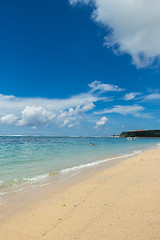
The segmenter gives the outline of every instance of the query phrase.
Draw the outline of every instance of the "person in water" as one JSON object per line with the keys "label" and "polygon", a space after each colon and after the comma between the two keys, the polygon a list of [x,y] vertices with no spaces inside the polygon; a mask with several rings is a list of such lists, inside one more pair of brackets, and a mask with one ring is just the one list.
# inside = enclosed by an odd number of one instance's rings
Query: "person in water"
{"label": "person in water", "polygon": [[94,143],[90,143],[90,145],[94,145]]}

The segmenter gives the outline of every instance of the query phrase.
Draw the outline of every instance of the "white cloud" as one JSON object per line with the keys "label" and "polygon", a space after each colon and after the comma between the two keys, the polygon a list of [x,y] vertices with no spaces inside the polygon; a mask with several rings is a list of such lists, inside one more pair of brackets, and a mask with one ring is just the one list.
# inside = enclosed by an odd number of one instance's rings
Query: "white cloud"
{"label": "white cloud", "polygon": [[151,93],[153,94],[150,94],[144,97],[144,101],[147,100],[145,101],[154,100],[160,100],[160,94],[156,93]]}
{"label": "white cloud", "polygon": [[10,95],[6,95],[0,94],[0,122],[4,124],[9,124],[19,126],[28,126],[35,127],[44,126],[53,123],[53,122],[60,126],[64,126],[71,123],[73,121],[80,118],[80,115],[92,110],[95,106],[95,102],[103,100],[104,98],[90,92],[82,93],[78,95],[73,96],[67,99],[55,99],[33,98],[18,98],[14,96]]}
{"label": "white cloud", "polygon": [[124,95],[123,100],[128,100],[126,101],[134,99],[136,96],[142,94],[137,92],[136,92],[133,92],[125,94],[125,97]]}
{"label": "white cloud", "polygon": [[97,120],[96,124],[95,128],[101,127],[101,126],[105,125],[108,120],[108,118],[104,117],[102,117],[98,122]]}
{"label": "white cloud", "polygon": [[19,118],[13,114],[8,114],[3,116],[0,118],[1,123],[6,124],[10,124],[8,125],[12,124],[15,124],[17,119]]}
{"label": "white cloud", "polygon": [[71,4],[77,4],[75,3],[80,2],[86,4],[87,4],[91,2],[91,0],[69,0]]}
{"label": "white cloud", "polygon": [[139,67],[145,67],[153,63],[156,58],[160,59],[160,30],[159,26],[160,18],[160,0],[97,0],[70,0],[71,4],[81,3],[86,4],[92,4],[93,8],[92,18],[96,22],[100,23],[105,27],[109,27],[110,33],[105,39],[105,45],[112,48],[116,52],[127,53],[131,55],[133,60],[133,64],[137,65]]}
{"label": "white cloud", "polygon": [[22,116],[22,118],[18,121],[17,125],[22,126],[26,126],[24,125],[31,126],[43,126],[49,124],[51,122],[52,122],[56,115],[52,112],[47,110],[42,107],[30,106],[26,106],[24,110],[21,112]]}
{"label": "white cloud", "polygon": [[15,98],[14,95],[8,95],[0,94],[0,99],[4,99],[11,100]]}
{"label": "white cloud", "polygon": [[102,91],[103,92],[118,92],[126,90],[118,87],[119,86],[108,84],[103,84],[99,81],[95,81],[93,82],[89,84],[88,83],[89,87],[93,90],[91,91],[94,92],[98,90]]}
{"label": "white cloud", "polygon": [[92,103],[88,103],[90,104],[83,105],[81,109],[83,113],[84,112],[94,109],[93,108],[96,106]]}
{"label": "white cloud", "polygon": [[[69,123],[78,120],[76,119],[80,119],[80,115],[85,112],[87,112],[93,109],[96,106],[92,103],[89,103],[85,105],[78,105],[74,108],[69,108],[68,110],[64,111],[60,111],[59,115],[57,117],[57,123],[60,123],[61,128],[62,127],[69,124]],[[74,125],[75,127],[75,123],[73,124],[74,123],[70,124],[70,126]],[[77,123],[76,124],[77,126]]]}
{"label": "white cloud", "polygon": [[[0,118],[9,114],[13,114],[17,116],[19,119],[23,118],[21,115],[24,110],[27,106],[30,107],[35,106],[35,108],[37,108],[41,107],[43,109],[47,109],[45,110],[53,113],[51,114],[55,113],[61,117],[66,114],[71,116],[72,115],[76,115],[81,112],[81,113],[85,112],[90,111],[95,107],[94,103],[98,101],[110,101],[110,99],[106,97],[100,96],[97,94],[91,91],[88,92],[79,94],[66,99],[58,99],[36,98],[19,98],[12,95],[6,95],[0,94]],[[24,124],[24,122],[28,122],[23,120],[18,123],[20,124]],[[66,111],[70,111],[67,114]],[[2,122],[5,123],[5,121]]]}
{"label": "white cloud", "polygon": [[68,125],[68,129],[69,128],[79,125],[79,122],[76,123]]}
{"label": "white cloud", "polygon": [[78,105],[84,105],[96,102],[104,99],[101,97],[94,95],[91,93],[81,93],[81,94],[73,96],[69,98],[65,99],[57,99],[37,98],[18,98],[14,96],[12,98],[8,98],[10,97],[4,95],[0,96],[0,114],[6,114],[9,112],[15,113],[19,113],[19,111],[21,111],[27,106],[34,106],[38,107],[40,106],[46,108],[51,111],[58,111],[68,109],[72,107],[76,107]]}
{"label": "white cloud", "polygon": [[75,125],[74,124],[70,124],[69,126],[68,124],[68,128],[74,127]]}
{"label": "white cloud", "polygon": [[99,114],[114,113],[118,113],[123,115],[127,115],[130,114],[134,116],[139,116],[141,111],[142,111],[145,109],[141,106],[137,105],[127,106],[117,105],[112,108],[110,109],[104,109],[103,111],[95,112],[95,114]]}
{"label": "white cloud", "polygon": [[[106,97],[103,97],[102,93],[110,91],[115,92],[119,92],[123,90],[119,87],[114,85],[108,84],[104,84],[100,82],[95,81],[89,84],[91,89],[87,93],[83,93],[71,97],[66,99],[55,99],[33,98],[20,98],[10,95],[4,95],[0,94],[0,123],[17,126],[28,126],[32,128],[37,128],[50,125],[51,124],[57,125],[59,127],[68,127],[70,128],[81,123],[83,121],[93,117],[93,109],[95,108],[98,101],[106,101]],[[138,105],[128,106],[121,106],[119,105],[109,109],[108,108],[95,114],[114,113],[120,113],[124,115],[131,114],[135,116],[139,114],[144,108]]]}
{"label": "white cloud", "polygon": [[64,122],[59,126],[62,127],[63,127],[70,123],[71,120],[74,120],[74,118],[70,118],[62,120]]}

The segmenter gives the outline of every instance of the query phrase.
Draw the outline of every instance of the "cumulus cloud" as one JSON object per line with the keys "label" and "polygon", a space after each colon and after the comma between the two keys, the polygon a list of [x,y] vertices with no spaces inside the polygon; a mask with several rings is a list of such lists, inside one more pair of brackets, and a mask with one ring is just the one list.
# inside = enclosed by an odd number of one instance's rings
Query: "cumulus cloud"
{"label": "cumulus cloud", "polygon": [[0,94],[0,99],[4,99],[11,100],[15,98],[15,96],[13,95],[8,95]]}
{"label": "cumulus cloud", "polygon": [[40,107],[46,108],[50,111],[58,111],[68,109],[72,107],[76,107],[78,105],[84,105],[96,102],[104,99],[104,97],[96,96],[95,94],[89,93],[81,93],[81,94],[73,96],[69,98],[65,99],[57,99],[37,98],[20,98],[13,96],[9,98],[7,95],[1,95],[0,98],[0,114],[4,115],[10,113],[18,113],[23,110],[26,106],[33,106],[33,105],[37,107],[42,106]]}
{"label": "cumulus cloud", "polygon": [[136,96],[142,94],[137,92],[136,92],[133,92],[125,94],[125,97],[124,95],[123,100],[127,100],[126,101],[134,99]]}
{"label": "cumulus cloud", "polygon": [[80,115],[84,114],[92,110],[95,106],[95,102],[99,101],[104,100],[105,97],[98,96],[97,94],[93,94],[90,92],[83,93],[71,97],[66,99],[57,99],[35,98],[18,98],[12,95],[6,95],[0,94],[0,122],[4,124],[9,124],[17,126],[25,126],[36,127],[45,126],[49,124],[54,123],[61,126],[65,126],[69,124],[76,124],[74,123],[78,119],[80,119]]}
{"label": "cumulus cloud", "polygon": [[106,124],[108,120],[108,118],[104,117],[103,117],[98,121],[97,120],[96,124],[95,128],[98,128]]}
{"label": "cumulus cloud", "polygon": [[8,114],[3,116],[0,118],[1,123],[10,125],[11,124],[15,124],[18,118],[16,115],[12,114]]}
{"label": "cumulus cloud", "polygon": [[110,48],[112,48],[114,52],[127,53],[132,56],[133,63],[138,67],[144,67],[148,66],[152,64],[156,58],[160,59],[160,30],[159,26],[160,18],[160,0],[111,0],[70,0],[71,5],[78,3],[86,4],[90,4],[93,8],[92,18],[95,22],[99,23],[108,28],[110,33],[105,38],[105,45]]}
{"label": "cumulus cloud", "polygon": [[62,127],[67,125],[71,127],[76,125],[81,118],[81,115],[83,115],[87,112],[91,111],[95,106],[95,102],[104,100],[105,97],[99,96],[90,92],[85,92],[87,93],[82,93],[71,97],[66,99],[57,99],[35,98],[18,98],[14,96],[10,95],[6,95],[0,94],[0,123],[7,124],[17,126],[28,126],[34,128],[45,126],[53,123],[58,125]]}
{"label": "cumulus cloud", "polygon": [[82,112],[88,111],[93,109],[95,106],[93,103],[88,103],[90,104],[83,105],[81,109]]}
{"label": "cumulus cloud", "polygon": [[[89,103],[85,105],[78,105],[74,108],[69,108],[68,110],[64,111],[60,111],[59,115],[57,117],[57,123],[60,123],[60,127],[61,125],[62,127],[78,119],[80,119],[81,114],[89,111],[93,109],[96,106],[92,103]],[[72,124],[70,124],[71,126],[74,125],[74,126],[78,124],[76,123]]]}
{"label": "cumulus cloud", "polygon": [[88,83],[89,87],[93,90],[91,91],[94,92],[98,90],[100,90],[102,92],[120,92],[126,90],[124,89],[123,89],[115,85],[109,84],[103,84],[99,81],[95,81],[93,82],[89,84]]}
{"label": "cumulus cloud", "polygon": [[110,109],[104,109],[103,111],[95,112],[95,114],[99,114],[114,113],[118,113],[123,115],[127,115],[130,114],[134,116],[140,116],[140,112],[144,110],[144,108],[143,107],[138,105],[126,106],[121,105],[117,105],[112,108]]}
{"label": "cumulus cloud", "polygon": [[43,126],[49,124],[51,122],[52,122],[56,115],[52,112],[47,110],[42,107],[30,106],[26,106],[24,110],[21,112],[22,116],[22,118],[18,121],[17,125],[22,126],[26,126],[24,125],[31,126]]}
{"label": "cumulus cloud", "polygon": [[[86,119],[93,118],[93,110],[98,102],[103,101],[103,105],[108,103],[104,102],[110,100],[102,94],[109,92],[121,92],[124,90],[118,86],[110,84],[104,84],[95,80],[94,82],[90,83],[88,92],[79,94],[66,99],[57,99],[35,98],[20,98],[10,95],[4,95],[0,94],[0,123],[5,124],[16,126],[26,126],[30,127],[34,129],[41,127],[47,126],[53,124],[59,127],[66,127],[71,128],[79,124]],[[121,106],[119,105],[112,108],[107,108],[102,111],[97,112],[96,114],[115,113],[120,113],[124,115],[131,114],[135,116],[139,114],[144,108],[138,105],[128,106]],[[96,126],[100,126],[105,121],[104,117],[97,122]]]}

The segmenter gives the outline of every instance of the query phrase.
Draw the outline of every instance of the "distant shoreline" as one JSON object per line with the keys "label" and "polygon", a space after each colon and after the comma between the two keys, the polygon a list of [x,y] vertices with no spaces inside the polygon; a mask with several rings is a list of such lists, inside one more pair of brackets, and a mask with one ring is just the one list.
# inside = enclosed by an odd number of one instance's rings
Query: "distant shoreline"
{"label": "distant shoreline", "polygon": [[138,138],[147,138],[148,139],[149,138],[160,139],[160,137],[135,137]]}
{"label": "distant shoreline", "polygon": [[140,129],[142,130],[130,131],[122,132],[120,135],[120,137],[126,137],[124,138],[129,137],[135,137],[140,138],[138,137],[145,138],[160,138],[160,130],[146,130]]}

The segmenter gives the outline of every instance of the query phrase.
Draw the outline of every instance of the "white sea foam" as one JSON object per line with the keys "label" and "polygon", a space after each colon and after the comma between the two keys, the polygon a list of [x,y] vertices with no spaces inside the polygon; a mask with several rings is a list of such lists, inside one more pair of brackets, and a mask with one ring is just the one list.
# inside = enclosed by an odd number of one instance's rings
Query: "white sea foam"
{"label": "white sea foam", "polygon": [[[10,189],[9,192],[15,193],[13,192],[19,192],[23,191],[23,188],[19,188],[20,185],[18,184],[22,184],[22,185],[26,183],[26,184],[29,183],[36,183],[40,182],[44,179],[49,177],[49,174],[43,174],[45,175],[40,175],[30,178],[16,179],[12,180],[14,181],[8,185],[6,183],[6,187],[10,187],[13,186],[15,187],[13,188],[17,190]],[[0,192],[0,196],[2,196],[8,194],[8,192]],[[1,180],[3,186],[4,183],[3,180],[2,182]]]}
{"label": "white sea foam", "polygon": [[[14,178],[13,182],[5,183],[4,181],[0,181],[0,186],[5,187],[10,187],[14,186],[16,188],[16,192],[19,191],[19,190],[21,191],[20,187],[19,189],[19,184],[23,184],[21,185],[29,183],[33,184],[31,183],[36,183],[40,182],[44,179],[49,177],[49,174],[45,174],[43,175],[39,175],[31,178],[27,177],[29,178],[15,179]],[[0,195],[4,195],[8,193],[7,192],[0,192]],[[17,189],[18,186],[18,190]]]}
{"label": "white sea foam", "polygon": [[30,178],[23,178],[23,182],[37,182],[41,181],[41,180],[46,178],[49,177],[49,174],[43,174],[45,175],[40,175]]}
{"label": "white sea foam", "polygon": [[142,151],[140,150],[136,150],[138,151],[134,151],[132,152],[136,155],[142,153]]}
{"label": "white sea foam", "polygon": [[3,180],[0,180],[0,185],[1,185],[5,182]]}
{"label": "white sea foam", "polygon": [[134,151],[133,153],[129,154],[127,154],[115,157],[103,159],[104,160],[100,160],[89,163],[79,165],[71,167],[72,168],[67,168],[60,171],[60,173],[65,173],[74,171],[79,170],[81,169],[90,167],[99,165],[100,164],[113,160],[125,158],[131,157],[140,153],[142,152],[140,151]]}
{"label": "white sea foam", "polygon": [[0,195],[6,195],[8,193],[6,192],[0,192]]}

